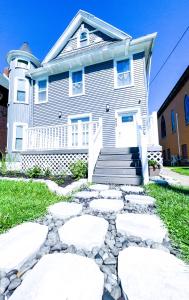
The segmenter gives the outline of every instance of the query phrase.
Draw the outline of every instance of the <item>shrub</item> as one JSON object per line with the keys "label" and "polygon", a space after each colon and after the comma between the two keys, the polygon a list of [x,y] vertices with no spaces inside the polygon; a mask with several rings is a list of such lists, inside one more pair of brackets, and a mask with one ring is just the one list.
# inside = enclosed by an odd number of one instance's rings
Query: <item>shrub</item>
{"label": "shrub", "polygon": [[52,174],[49,168],[46,168],[44,171],[44,176],[49,178],[49,176],[50,178]]}
{"label": "shrub", "polygon": [[34,167],[27,170],[26,175],[30,178],[37,178],[43,175],[43,173],[40,167],[38,166],[34,166]]}
{"label": "shrub", "polygon": [[159,167],[158,163],[154,160],[149,160],[148,163],[149,166],[153,167],[154,171],[156,168],[160,168]]}
{"label": "shrub", "polygon": [[81,160],[80,160],[76,161],[77,162],[71,164],[70,166],[70,170],[74,178],[77,179],[86,178],[87,176],[88,170],[88,166],[86,162]]}
{"label": "shrub", "polygon": [[0,172],[2,175],[6,175],[7,171],[6,160],[6,155],[2,153],[1,152],[1,157],[0,168]]}

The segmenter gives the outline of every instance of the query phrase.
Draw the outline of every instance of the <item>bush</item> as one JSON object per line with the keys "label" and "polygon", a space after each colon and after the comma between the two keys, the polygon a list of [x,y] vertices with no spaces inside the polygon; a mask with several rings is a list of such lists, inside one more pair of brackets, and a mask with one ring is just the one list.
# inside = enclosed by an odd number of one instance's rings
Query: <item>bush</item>
{"label": "bush", "polygon": [[49,168],[46,168],[44,171],[44,176],[49,178],[53,175],[52,174]]}
{"label": "bush", "polygon": [[40,167],[39,166],[35,166],[32,168],[27,170],[26,175],[30,178],[37,178],[43,175],[43,173]]}
{"label": "bush", "polygon": [[7,171],[6,160],[6,155],[2,153],[1,154],[0,168],[0,172],[2,175],[6,175]]}
{"label": "bush", "polygon": [[149,160],[148,163],[149,166],[153,167],[154,171],[156,168],[160,168],[159,167],[158,163],[154,160]]}
{"label": "bush", "polygon": [[77,179],[86,178],[88,173],[88,166],[86,162],[81,160],[80,160],[76,161],[77,162],[71,164],[70,166],[70,170],[73,175],[74,178]]}

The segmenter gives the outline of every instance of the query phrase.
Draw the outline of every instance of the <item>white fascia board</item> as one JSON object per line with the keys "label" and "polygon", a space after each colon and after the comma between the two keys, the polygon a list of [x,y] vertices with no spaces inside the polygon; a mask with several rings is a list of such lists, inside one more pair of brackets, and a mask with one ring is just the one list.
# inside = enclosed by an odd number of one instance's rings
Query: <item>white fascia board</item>
{"label": "white fascia board", "polygon": [[86,66],[116,58],[123,57],[136,52],[148,50],[148,54],[150,52],[152,43],[156,36],[156,34],[152,34],[141,38],[130,41],[129,39],[112,44],[108,45],[104,45],[97,49],[85,51],[77,55],[74,53],[70,56],[60,58],[55,61],[52,61],[37,69],[33,70],[29,73],[32,78],[35,79],[41,76],[57,74],[63,72],[69,71],[71,69],[78,68],[82,66]]}
{"label": "white fascia board", "polygon": [[69,39],[80,25],[83,21],[94,27],[100,30],[106,34],[114,38],[117,38],[122,40],[125,39],[131,39],[131,36],[130,36],[122,31],[111,25],[97,18],[91,14],[88,13],[80,10],[68,26],[55,44],[51,49],[44,59],[42,63],[43,64],[47,63],[54,58],[55,58],[65,45]]}

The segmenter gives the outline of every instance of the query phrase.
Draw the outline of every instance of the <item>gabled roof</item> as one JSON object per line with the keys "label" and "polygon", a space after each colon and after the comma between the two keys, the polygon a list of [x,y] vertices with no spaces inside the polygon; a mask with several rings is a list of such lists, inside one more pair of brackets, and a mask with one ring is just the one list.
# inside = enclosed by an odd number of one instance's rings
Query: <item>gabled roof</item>
{"label": "gabled roof", "polygon": [[82,10],[79,10],[75,17],[72,20],[61,36],[46,56],[42,63],[43,64],[47,63],[56,57],[60,51],[61,51],[68,41],[81,24],[83,22],[84,22],[103,32],[105,34],[113,38],[115,38],[119,40],[131,39],[132,37],[126,33],[109,24],[89,13]]}
{"label": "gabled roof", "polygon": [[184,85],[189,79],[189,66],[188,66],[180,78],[177,82],[173,89],[172,89],[170,93],[166,99],[163,103],[158,111],[158,118],[165,110],[175,97]]}

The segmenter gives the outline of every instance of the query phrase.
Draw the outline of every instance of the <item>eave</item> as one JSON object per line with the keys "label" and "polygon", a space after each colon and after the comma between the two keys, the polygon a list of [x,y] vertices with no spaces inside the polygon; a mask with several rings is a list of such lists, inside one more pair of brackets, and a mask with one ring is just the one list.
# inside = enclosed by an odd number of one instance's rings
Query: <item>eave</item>
{"label": "eave", "polygon": [[141,51],[145,51],[146,56],[150,55],[151,50],[153,42],[156,37],[156,33],[150,35],[130,41],[129,39],[122,41],[113,43],[108,45],[104,45],[94,50],[88,49],[90,50],[84,50],[80,55],[75,55],[74,53],[69,56],[60,58],[45,64],[44,66],[37,69],[31,71],[29,74],[33,79],[36,79],[43,76],[47,76],[55,74],[62,73],[67,71],[85,66],[87,66],[114,59],[115,58],[121,58],[126,57],[133,53],[136,53]]}

